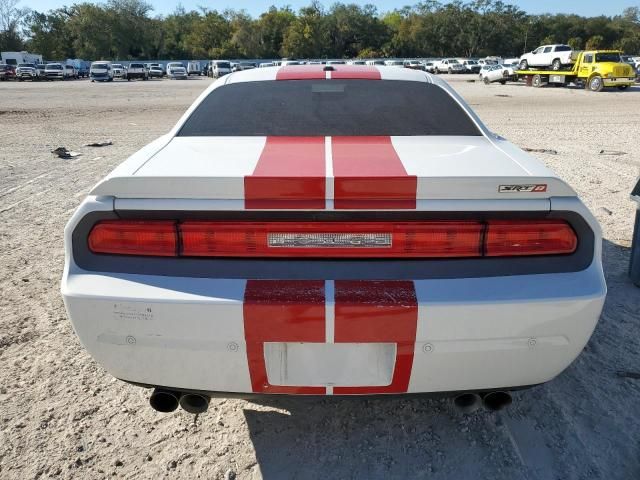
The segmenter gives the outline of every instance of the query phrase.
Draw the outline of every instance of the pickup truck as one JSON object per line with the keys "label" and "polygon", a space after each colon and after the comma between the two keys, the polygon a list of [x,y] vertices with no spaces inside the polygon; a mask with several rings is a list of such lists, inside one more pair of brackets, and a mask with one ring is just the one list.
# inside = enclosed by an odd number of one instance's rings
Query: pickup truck
{"label": "pickup truck", "polygon": [[564,66],[573,63],[571,58],[572,54],[572,49],[569,45],[559,44],[554,45],[544,45],[537,48],[531,52],[524,54],[520,59],[519,66],[520,70],[525,70],[531,67],[540,67],[553,70],[558,71]]}
{"label": "pickup truck", "polygon": [[143,63],[131,63],[126,71],[126,78],[128,82],[133,79],[137,79],[148,80],[149,77],[147,69]]}
{"label": "pickup truck", "polygon": [[457,73],[465,73],[465,68],[462,63],[460,63],[457,59],[453,58],[447,58],[436,64],[436,73],[446,73],[450,74]]}
{"label": "pickup truck", "polygon": [[527,78],[527,84],[536,87],[541,87],[547,84],[553,84],[557,86],[566,86],[571,83],[584,86],[585,89],[596,92],[602,91],[606,87],[616,87],[620,90],[624,90],[635,83],[635,73],[632,66],[622,62],[620,50],[590,50],[588,51],[575,52],[571,59],[573,64],[571,69],[554,71],[542,70],[518,70],[516,73]]}
{"label": "pickup truck", "polygon": [[26,79],[33,81],[39,79],[39,73],[37,68],[35,64],[25,63],[20,63],[16,68],[16,77],[18,81],[22,81]]}

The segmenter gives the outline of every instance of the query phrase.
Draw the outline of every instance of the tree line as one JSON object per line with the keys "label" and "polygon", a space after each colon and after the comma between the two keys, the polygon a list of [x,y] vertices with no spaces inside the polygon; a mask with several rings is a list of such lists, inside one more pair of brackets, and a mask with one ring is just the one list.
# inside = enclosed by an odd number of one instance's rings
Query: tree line
{"label": "tree line", "polygon": [[19,0],[0,0],[0,51],[26,50],[42,54],[47,60],[68,58],[137,60],[156,59],[257,58],[337,58],[479,56],[493,55],[516,56],[545,43],[568,43],[574,48],[617,48],[631,54],[640,53],[640,7],[629,7],[616,16],[589,17],[561,14],[530,15],[513,5],[494,0],[456,1],[446,3],[430,0],[388,12],[379,12],[375,6],[335,3],[328,7],[315,0],[299,10],[272,7],[255,19],[243,10],[212,10],[204,7],[189,11],[179,6],[172,14],[163,16],[153,15],[153,8],[143,0],[109,0],[105,3],[82,2],[45,12],[40,12],[20,7]]}

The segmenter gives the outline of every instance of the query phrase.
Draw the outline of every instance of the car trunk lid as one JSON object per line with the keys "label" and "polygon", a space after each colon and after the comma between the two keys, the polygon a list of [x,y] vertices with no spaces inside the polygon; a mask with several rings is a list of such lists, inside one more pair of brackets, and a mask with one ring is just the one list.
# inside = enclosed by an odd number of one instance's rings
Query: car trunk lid
{"label": "car trunk lid", "polygon": [[92,195],[107,195],[123,199],[197,199],[234,203],[245,209],[420,209],[421,202],[437,200],[480,200],[547,199],[553,196],[574,196],[574,192],[551,172],[504,140],[479,136],[455,137],[447,136],[379,137],[179,137],[156,142],[123,164],[92,190]]}

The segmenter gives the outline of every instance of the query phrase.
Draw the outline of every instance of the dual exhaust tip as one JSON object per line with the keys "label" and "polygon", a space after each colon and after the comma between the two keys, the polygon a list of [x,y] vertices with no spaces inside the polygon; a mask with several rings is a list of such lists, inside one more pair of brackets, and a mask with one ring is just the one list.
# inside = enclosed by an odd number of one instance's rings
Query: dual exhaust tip
{"label": "dual exhaust tip", "polygon": [[206,395],[195,393],[183,393],[179,391],[157,388],[152,393],[149,401],[152,408],[158,412],[167,413],[175,411],[179,406],[188,413],[197,414],[203,413],[207,411],[209,405],[210,397]]}
{"label": "dual exhaust tip", "polygon": [[[158,412],[167,413],[175,411],[179,406],[188,413],[199,414],[206,412],[210,401],[210,397],[206,395],[195,393],[183,393],[178,391],[166,389],[156,388],[151,395],[149,400],[152,408]],[[481,395],[474,393],[467,392],[456,396],[453,401],[454,405],[461,413],[468,414],[473,413],[482,406],[490,411],[499,411],[509,406],[512,402],[512,398],[509,392],[503,391],[493,391]]]}
{"label": "dual exhaust tip", "polygon": [[474,412],[482,406],[490,411],[499,411],[509,406],[512,402],[512,398],[510,393],[505,391],[493,391],[481,395],[467,392],[456,396],[453,401],[456,408],[463,414],[469,414]]}

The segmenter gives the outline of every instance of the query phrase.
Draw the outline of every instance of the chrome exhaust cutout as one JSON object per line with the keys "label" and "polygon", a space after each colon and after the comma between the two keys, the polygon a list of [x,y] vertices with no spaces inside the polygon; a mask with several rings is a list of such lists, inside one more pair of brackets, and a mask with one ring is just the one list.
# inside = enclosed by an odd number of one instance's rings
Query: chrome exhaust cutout
{"label": "chrome exhaust cutout", "polygon": [[499,411],[509,406],[512,402],[512,398],[510,393],[505,391],[494,391],[490,392],[483,396],[482,402],[484,406],[487,410],[494,411]]}
{"label": "chrome exhaust cutout", "polygon": [[454,405],[461,413],[465,414],[469,414],[474,412],[480,407],[482,403],[482,399],[478,394],[472,393],[466,393],[458,394],[453,400]]}
{"label": "chrome exhaust cutout", "polygon": [[198,414],[206,412],[208,408],[210,397],[205,395],[194,393],[185,393],[180,397],[179,403],[183,410],[189,413]]}
{"label": "chrome exhaust cutout", "polygon": [[177,409],[181,396],[181,392],[166,389],[156,388],[153,391],[150,397],[149,402],[152,408],[158,412],[167,413],[175,411]]}

